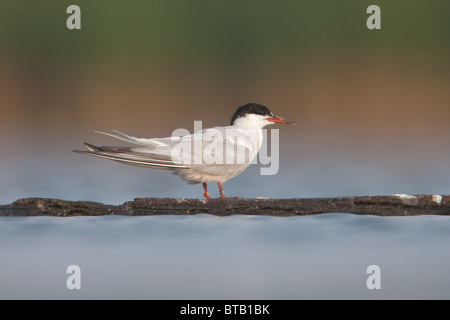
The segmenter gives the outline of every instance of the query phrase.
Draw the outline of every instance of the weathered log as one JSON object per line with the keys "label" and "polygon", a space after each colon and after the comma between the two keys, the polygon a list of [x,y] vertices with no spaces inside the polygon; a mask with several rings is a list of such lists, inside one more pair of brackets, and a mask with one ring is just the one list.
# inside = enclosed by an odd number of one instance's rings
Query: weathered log
{"label": "weathered log", "polygon": [[348,213],[364,215],[393,216],[432,215],[450,215],[450,196],[432,195],[414,195],[396,194],[387,196],[364,196],[352,197],[318,198],[273,199],[263,198],[250,199],[244,198],[210,199],[212,200],[194,199],[150,198],[138,198],[133,201],[126,202],[121,205],[106,205],[98,202],[78,201],[69,201],[56,199],[38,198],[30,198],[20,199],[10,204],[0,206],[0,216],[85,216],[118,215],[140,216],[147,215],[190,215],[204,213],[220,216],[225,216],[235,214],[285,216],[307,215],[325,213]]}

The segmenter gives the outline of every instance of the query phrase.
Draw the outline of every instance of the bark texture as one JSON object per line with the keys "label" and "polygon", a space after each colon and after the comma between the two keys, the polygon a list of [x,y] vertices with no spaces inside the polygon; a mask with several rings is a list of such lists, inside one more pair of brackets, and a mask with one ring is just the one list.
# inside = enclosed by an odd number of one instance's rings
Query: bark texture
{"label": "bark texture", "polygon": [[348,213],[364,215],[393,216],[434,215],[450,215],[450,196],[444,195],[414,195],[396,194],[398,195],[325,198],[310,198],[276,199],[258,198],[254,199],[242,198],[213,199],[209,200],[197,199],[149,198],[138,198],[133,201],[126,202],[121,205],[108,205],[97,202],[79,201],[71,201],[43,198],[30,198],[20,199],[10,204],[0,206],[0,216],[86,216],[119,215],[139,216],[148,215],[190,215],[204,213],[220,216],[225,216],[235,214],[285,216],[307,215],[325,213]]}

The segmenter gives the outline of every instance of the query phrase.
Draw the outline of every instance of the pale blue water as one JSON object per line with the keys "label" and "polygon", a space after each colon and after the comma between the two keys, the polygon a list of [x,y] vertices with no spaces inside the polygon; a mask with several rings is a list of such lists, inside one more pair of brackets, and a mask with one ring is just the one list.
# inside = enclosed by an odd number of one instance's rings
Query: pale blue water
{"label": "pale blue water", "polygon": [[[203,214],[195,216],[120,217],[116,216],[59,218],[49,217],[5,217],[0,219],[0,298],[87,299],[318,299],[450,299],[450,218],[437,216],[395,217],[386,218],[345,214],[329,214],[289,218],[241,216],[218,217]],[[81,289],[67,290],[66,281],[69,276],[66,272],[68,265],[78,265],[81,270]],[[366,285],[368,265],[379,265],[381,272],[381,289],[369,290]]]}
{"label": "pale blue water", "polygon": [[[252,165],[240,175],[224,183],[225,194],[229,197],[265,197],[282,198],[387,195],[392,193],[429,194],[450,194],[450,171],[448,167],[450,148],[445,148],[447,139],[443,136],[438,142],[429,139],[424,141],[416,139],[409,141],[398,141],[389,147],[366,142],[352,136],[332,137],[325,143],[309,136],[290,142],[286,141],[287,135],[281,135],[279,166],[278,174],[265,176],[260,174],[261,164]],[[70,150],[82,148],[81,139],[99,141],[98,134],[93,134],[91,138],[81,136],[69,138],[63,141],[47,137],[11,145],[7,144],[1,147],[9,152],[2,155],[0,163],[0,204],[6,204],[25,197],[43,197],[70,200],[84,200],[97,201],[110,204],[121,204],[139,197],[202,198],[203,190],[201,185],[190,185],[168,172],[124,165],[111,161],[75,154]],[[210,183],[209,189],[212,196],[219,196],[217,185]],[[111,143],[110,139],[98,143]]]}
{"label": "pale blue water", "polygon": [[[433,216],[403,217],[379,217],[342,214],[327,214],[314,216],[281,218],[271,217],[251,217],[239,215],[221,218],[213,216],[97,217],[54,218],[48,217],[0,218],[0,298],[80,298],[211,299],[301,299],[306,298],[407,299],[421,298],[450,299],[450,218]],[[428,194],[450,194],[449,152],[439,144],[398,144],[398,148],[383,151],[362,142],[348,141],[349,148],[338,145],[315,145],[301,140],[290,150],[281,146],[280,170],[276,176],[260,176],[258,165],[252,166],[244,173],[224,184],[227,196],[286,198],[379,195],[395,193]],[[59,145],[47,144],[14,145],[0,163],[0,204],[6,204],[23,197],[45,197],[72,200],[89,200],[112,204],[120,204],[138,197],[200,198],[203,192],[201,185],[188,185],[166,171],[148,170],[75,154],[69,151],[79,145],[79,139]],[[381,268],[381,290],[370,290],[366,287],[367,267],[374,264]],[[80,265],[82,290],[67,290],[68,265]],[[211,196],[218,196],[218,191],[212,183],[210,189]]]}

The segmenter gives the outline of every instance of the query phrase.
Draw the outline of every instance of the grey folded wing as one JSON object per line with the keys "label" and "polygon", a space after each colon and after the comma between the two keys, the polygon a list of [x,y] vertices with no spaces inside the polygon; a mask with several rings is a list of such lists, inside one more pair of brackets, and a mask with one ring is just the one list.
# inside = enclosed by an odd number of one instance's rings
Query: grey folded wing
{"label": "grey folded wing", "polygon": [[131,165],[150,167],[160,169],[187,169],[188,167],[182,164],[174,162],[169,155],[165,155],[154,153],[152,153],[150,148],[146,148],[146,153],[135,151],[142,148],[105,146],[98,147],[85,142],[84,145],[88,150],[72,150],[75,152],[107,159]]}

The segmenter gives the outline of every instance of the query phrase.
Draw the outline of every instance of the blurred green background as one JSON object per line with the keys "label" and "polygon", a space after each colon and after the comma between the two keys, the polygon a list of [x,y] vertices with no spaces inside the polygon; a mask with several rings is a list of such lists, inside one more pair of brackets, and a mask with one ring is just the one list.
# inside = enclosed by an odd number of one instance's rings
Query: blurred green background
{"label": "blurred green background", "polygon": [[[311,149],[336,150],[345,144],[352,148],[350,155],[364,153],[375,159],[391,157],[402,147],[408,157],[422,151],[406,147],[428,146],[424,153],[442,158],[448,153],[442,146],[449,136],[450,104],[450,2],[438,0],[422,1],[300,0],[227,0],[74,1],[42,0],[38,1],[2,0],[0,4],[0,127],[2,150],[9,150],[8,157],[35,156],[36,152],[63,152],[80,147],[82,141],[107,141],[93,134],[93,130],[109,131],[116,129],[136,136],[149,137],[169,136],[175,128],[193,129],[193,120],[204,120],[204,126],[226,125],[237,107],[248,102],[256,102],[266,105],[276,114],[297,122],[297,128],[281,128],[280,140],[294,142],[280,150],[297,157],[318,156]],[[381,7],[381,30],[368,30],[366,8],[373,3]],[[74,3],[81,8],[81,30],[68,30],[66,8]],[[56,142],[64,146],[55,148]]]}
{"label": "blurred green background", "polygon": [[[382,13],[382,30],[366,29],[366,9],[374,1],[275,1],[271,0],[219,1],[162,1],[17,1],[3,0],[0,5],[0,48],[2,125],[24,126],[42,130],[63,127],[132,125],[137,126],[164,125],[166,119],[172,126],[181,126],[186,119],[213,119],[214,123],[229,118],[236,107],[250,101],[266,104],[274,111],[308,126],[356,127],[369,125],[378,128],[417,125],[426,126],[445,123],[448,119],[449,89],[450,1],[377,1]],[[81,9],[81,30],[66,29],[67,7],[76,3]]]}

